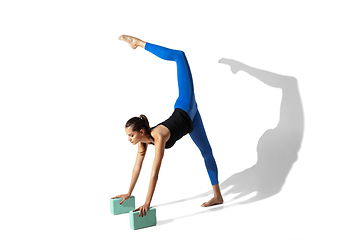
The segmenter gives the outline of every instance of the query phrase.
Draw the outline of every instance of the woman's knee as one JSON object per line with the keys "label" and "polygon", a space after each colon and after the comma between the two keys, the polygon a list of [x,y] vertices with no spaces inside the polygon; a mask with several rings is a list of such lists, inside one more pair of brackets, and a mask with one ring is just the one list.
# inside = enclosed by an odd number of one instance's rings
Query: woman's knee
{"label": "woman's knee", "polygon": [[212,149],[210,145],[211,144],[204,144],[200,149],[200,151],[202,155],[205,160],[210,159],[214,159]]}
{"label": "woman's knee", "polygon": [[185,53],[181,50],[175,50],[174,52],[176,60],[177,59],[182,59],[186,58]]}

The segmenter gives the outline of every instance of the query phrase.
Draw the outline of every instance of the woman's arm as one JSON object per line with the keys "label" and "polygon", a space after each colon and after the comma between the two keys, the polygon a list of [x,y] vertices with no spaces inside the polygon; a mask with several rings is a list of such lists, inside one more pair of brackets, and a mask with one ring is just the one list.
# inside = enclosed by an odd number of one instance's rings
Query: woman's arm
{"label": "woman's arm", "polygon": [[138,151],[135,164],[133,169],[131,182],[130,185],[128,193],[129,196],[131,196],[139,176],[142,166],[143,160],[144,160],[147,148],[147,144],[145,148],[142,144],[143,143],[139,143],[138,146]]}
{"label": "woman's arm", "polygon": [[139,210],[139,216],[143,216],[145,212],[145,217],[147,213],[147,212],[150,207],[150,206],[155,189],[158,178],[158,176],[160,169],[162,160],[164,155],[165,147],[166,142],[163,137],[159,136],[158,137],[154,136],[155,140],[155,157],[152,169],[151,175],[148,192],[145,203],[144,205],[134,211],[134,212]]}
{"label": "woman's arm", "polygon": [[147,148],[147,144],[145,148],[140,142],[138,145],[138,151],[135,163],[133,170],[132,175],[130,186],[127,194],[122,194],[115,197],[112,198],[122,198],[124,199],[120,202],[120,205],[125,201],[130,198],[131,195],[133,191],[141,171],[143,160],[144,160]]}
{"label": "woman's arm", "polygon": [[146,203],[150,205],[158,178],[158,176],[160,169],[162,160],[164,155],[165,147],[165,143],[162,138],[160,140],[159,138],[155,147],[155,156],[152,168],[151,176],[149,186],[148,193],[146,199]]}

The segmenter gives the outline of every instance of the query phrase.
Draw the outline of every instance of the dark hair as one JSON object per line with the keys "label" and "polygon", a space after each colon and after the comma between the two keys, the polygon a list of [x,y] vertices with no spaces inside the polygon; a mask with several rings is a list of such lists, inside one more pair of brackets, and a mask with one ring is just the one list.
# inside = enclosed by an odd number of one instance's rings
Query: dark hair
{"label": "dark hair", "polygon": [[[145,115],[141,115],[138,117],[134,117],[128,120],[125,126],[127,128],[132,126],[132,131],[135,131],[140,132],[141,129],[145,129],[143,130],[147,133],[146,134],[150,135],[150,128],[148,120],[146,116]],[[143,156],[144,156],[146,152],[147,146],[144,142],[142,145],[143,147],[143,151],[139,153]]]}
{"label": "dark hair", "polygon": [[148,120],[146,116],[144,115],[140,115],[140,117],[134,117],[128,120],[125,126],[127,128],[131,126],[132,126],[132,131],[140,132],[139,131],[143,128],[146,133],[146,134],[150,135],[150,128]]}

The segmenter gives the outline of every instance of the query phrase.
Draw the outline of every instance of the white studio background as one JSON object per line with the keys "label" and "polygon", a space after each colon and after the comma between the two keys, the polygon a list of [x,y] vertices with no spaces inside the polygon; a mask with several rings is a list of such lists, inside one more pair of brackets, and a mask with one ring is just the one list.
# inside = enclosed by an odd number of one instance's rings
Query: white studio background
{"label": "white studio background", "polygon": [[[149,235],[164,239],[174,236],[185,237],[198,233],[206,239],[221,237],[251,239],[358,239],[360,235],[357,229],[359,218],[358,168],[359,104],[359,18],[357,1],[179,1],[2,1],[0,5],[0,121],[1,239],[22,239],[33,237],[40,239],[120,239],[124,237],[142,238]],[[200,154],[188,136],[166,152],[152,204],[158,209],[158,226],[136,231],[130,230],[127,215],[112,216],[109,211],[109,199],[128,190],[129,183],[137,149],[127,142],[123,124],[131,117],[146,114],[152,126],[164,120],[172,113],[177,94],[176,71],[174,63],[161,60],[141,48],[133,50],[125,43],[117,40],[121,34],[133,35],[149,42],[185,51],[192,71],[197,100],[218,165],[220,182],[223,183],[257,163],[259,157],[257,152],[259,139],[267,130],[277,127],[281,113],[282,90],[268,86],[243,70],[234,75],[228,65],[218,63],[221,58],[228,58],[255,68],[297,79],[305,121],[300,150],[282,183],[279,192],[264,199],[241,205],[242,198],[233,200],[239,192],[229,191],[225,196],[225,204],[207,209],[199,207],[203,201],[209,200],[210,196],[198,196],[212,189]],[[154,151],[150,148],[134,193],[137,206],[142,206],[146,195]],[[231,182],[236,187],[249,182]],[[255,191],[244,198],[254,197]]]}

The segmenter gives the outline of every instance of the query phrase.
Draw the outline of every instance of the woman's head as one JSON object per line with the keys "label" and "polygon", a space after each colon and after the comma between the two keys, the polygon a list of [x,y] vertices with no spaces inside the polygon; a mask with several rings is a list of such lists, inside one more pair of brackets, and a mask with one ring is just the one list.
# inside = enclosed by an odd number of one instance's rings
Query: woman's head
{"label": "woman's head", "polygon": [[150,135],[150,128],[148,120],[146,116],[144,115],[140,115],[140,117],[134,117],[128,120],[125,126],[125,130],[128,137],[128,140],[134,145],[140,142],[144,135],[145,136]]}

